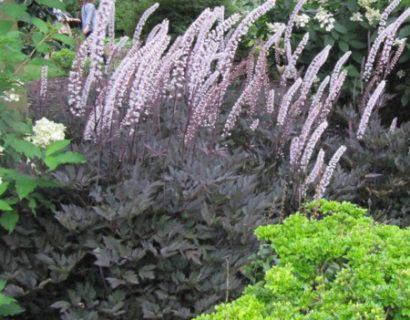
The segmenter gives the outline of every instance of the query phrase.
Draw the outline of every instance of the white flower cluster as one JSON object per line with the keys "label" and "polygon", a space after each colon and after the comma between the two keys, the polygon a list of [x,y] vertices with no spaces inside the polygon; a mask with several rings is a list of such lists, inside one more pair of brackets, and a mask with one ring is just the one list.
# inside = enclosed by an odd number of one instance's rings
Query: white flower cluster
{"label": "white flower cluster", "polygon": [[404,78],[406,74],[404,70],[402,69],[400,69],[396,74],[396,76],[400,79]]}
{"label": "white flower cluster", "polygon": [[350,18],[350,20],[354,22],[358,22],[363,21],[363,17],[361,13],[359,12],[355,12],[355,14],[354,12]]}
{"label": "white flower cluster", "polygon": [[370,25],[372,25],[379,21],[381,17],[381,14],[379,9],[374,9],[370,7],[365,7],[366,11],[365,16],[368,21]]}
{"label": "white flower cluster", "polygon": [[64,130],[65,132],[65,127],[63,124],[59,124],[49,120],[43,117],[43,118],[35,122],[35,126],[33,127],[33,131],[34,135],[31,136],[27,139],[35,145],[41,148],[45,148],[55,141],[63,140],[65,137]]}
{"label": "white flower cluster", "polygon": [[358,5],[364,8],[371,6],[372,4],[377,2],[377,0],[358,0]]}
{"label": "white flower cluster", "polygon": [[402,45],[406,40],[407,42],[407,38],[396,38],[394,44],[394,45],[398,47]]}
{"label": "white flower cluster", "polygon": [[2,98],[4,101],[9,102],[18,102],[20,99],[20,95],[19,95],[16,93],[14,88],[12,88],[9,90],[4,92]]}
{"label": "white flower cluster", "polygon": [[273,23],[266,23],[266,27],[267,26],[270,33],[274,33],[280,29],[285,25],[284,23],[274,22],[276,23],[271,24]]}
{"label": "white flower cluster", "polygon": [[334,24],[335,20],[332,13],[329,12],[325,9],[323,7],[319,7],[317,12],[314,18],[320,23],[320,27],[323,28],[325,28],[326,31],[330,31],[334,28]]}
{"label": "white flower cluster", "polygon": [[302,28],[305,27],[308,22],[309,22],[310,18],[307,14],[300,14],[295,17],[295,23],[298,28]]}

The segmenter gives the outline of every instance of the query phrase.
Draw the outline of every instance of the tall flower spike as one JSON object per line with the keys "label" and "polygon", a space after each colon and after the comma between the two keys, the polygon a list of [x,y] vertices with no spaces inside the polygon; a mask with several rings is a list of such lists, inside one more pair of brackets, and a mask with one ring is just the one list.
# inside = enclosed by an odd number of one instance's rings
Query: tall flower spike
{"label": "tall flower spike", "polygon": [[270,47],[274,44],[278,43],[284,31],[286,26],[283,24],[282,26],[281,24],[279,28],[266,42],[264,46],[266,51],[268,51]]}
{"label": "tall flower spike", "polygon": [[42,66],[41,73],[41,81],[40,92],[40,96],[41,98],[45,98],[47,94],[47,89],[48,71],[48,66]]}
{"label": "tall flower spike", "polygon": [[309,112],[316,106],[318,105],[323,95],[324,91],[328,84],[330,80],[330,76],[326,76],[322,81],[319,86],[313,98],[313,100],[310,107]]}
{"label": "tall flower spike", "polygon": [[318,55],[317,54],[310,64],[305,74],[300,92],[300,96],[298,100],[299,101],[303,102],[306,98],[309,91],[321,67],[325,62],[327,59],[331,46],[327,45]]}
{"label": "tall flower spike", "polygon": [[375,40],[369,51],[364,68],[364,71],[362,76],[363,80],[368,81],[371,75],[373,68],[374,62],[376,59],[377,54],[380,47],[383,42],[392,28],[391,24],[387,29],[383,29],[383,31],[379,34],[378,35]]}
{"label": "tall flower spike", "polygon": [[89,41],[84,41],[77,52],[74,60],[72,64],[71,70],[69,74],[69,82],[68,86],[69,94],[69,105],[71,106],[70,110],[73,115],[78,117],[83,115],[85,111],[81,104],[81,93],[83,82],[83,72],[85,63],[89,49]]}
{"label": "tall flower spike", "polygon": [[327,97],[323,106],[322,111],[319,118],[321,120],[325,119],[330,111],[331,108],[333,103],[334,103],[338,96],[341,90],[343,84],[346,78],[348,73],[347,69],[346,69],[341,72],[334,85],[334,86],[329,88],[329,93]]}
{"label": "tall flower spike", "polygon": [[268,114],[272,114],[274,110],[274,103],[275,93],[274,89],[272,89],[268,92],[266,102],[266,111]]}
{"label": "tall flower spike", "polygon": [[356,135],[359,140],[363,139],[363,136],[367,127],[368,122],[373,109],[376,104],[377,101],[383,91],[385,87],[385,81],[381,81],[373,93],[368,102],[362,116],[360,121],[358,130]]}
{"label": "tall flower spike", "polygon": [[396,51],[390,63],[387,68],[386,73],[389,74],[394,68],[398,62],[403,52],[406,47],[406,40],[402,41],[399,47]]}
{"label": "tall flower spike", "polygon": [[283,126],[285,124],[285,120],[288,112],[288,109],[293,97],[301,85],[302,83],[302,79],[298,78],[294,83],[287,91],[283,97],[280,106],[278,113],[277,119],[277,123],[279,126]]}
{"label": "tall flower spike", "polygon": [[332,73],[330,81],[330,88],[333,88],[338,77],[340,72],[341,68],[348,59],[352,53],[351,51],[347,51],[337,62]]}
{"label": "tall flower spike", "polygon": [[291,142],[290,147],[290,163],[292,166],[296,165],[298,156],[299,152],[300,154],[299,147],[299,139],[298,137],[294,137]]}
{"label": "tall flower spike", "polygon": [[393,0],[388,6],[382,14],[380,19],[379,24],[378,33],[382,32],[386,26],[387,20],[391,12],[400,4],[401,0]]}
{"label": "tall flower spike", "polygon": [[397,128],[397,122],[398,118],[396,116],[392,121],[390,126],[389,131],[390,134],[394,134]]}
{"label": "tall flower spike", "polygon": [[367,81],[370,77],[374,62],[376,58],[379,49],[384,40],[385,40],[384,46],[381,54],[380,61],[380,66],[383,67],[388,61],[394,40],[394,36],[400,27],[404,22],[410,15],[410,6],[391,24],[386,28],[379,34],[369,52],[367,61],[366,61],[364,74],[363,75],[363,79]]}
{"label": "tall flower spike", "polygon": [[276,0],[269,0],[264,3],[251,11],[239,24],[230,37],[226,45],[225,51],[227,54],[224,60],[220,62],[218,68],[224,76],[225,79],[229,74],[229,67],[234,59],[234,55],[239,44],[240,39],[246,34],[250,27],[253,22],[263,15],[275,5]]}
{"label": "tall flower spike", "polygon": [[284,79],[286,79],[290,77],[292,72],[294,71],[294,66],[296,66],[296,63],[299,57],[306,45],[309,39],[309,33],[307,32],[299,43],[295,51],[291,57],[291,59],[289,63],[289,65],[293,66],[293,68],[286,68],[284,74]]}
{"label": "tall flower spike", "polygon": [[292,69],[294,68],[294,66],[290,64],[292,59],[292,52],[291,45],[290,41],[293,27],[295,22],[295,19],[298,13],[306,1],[307,0],[300,0],[296,5],[293,11],[292,12],[286,28],[284,39],[285,50],[288,64],[288,67]]}
{"label": "tall flower spike", "polygon": [[104,74],[108,74],[113,71],[114,65],[114,61],[120,49],[123,48],[129,37],[125,36],[120,39],[120,41],[115,45],[114,45],[107,58],[106,66],[104,72]]}
{"label": "tall flower spike", "polygon": [[318,193],[316,196],[317,200],[322,198],[327,187],[329,183],[335,169],[342,156],[346,150],[347,148],[343,145],[338,149],[330,160],[328,165],[325,170],[319,184]]}
{"label": "tall flower spike", "polygon": [[[322,106],[322,104],[318,103],[320,104],[315,105],[308,114],[307,118],[302,128],[301,133],[299,137],[299,150],[303,149],[309,135],[311,131],[311,129],[321,110]],[[302,163],[302,171],[305,171],[307,164]]]}
{"label": "tall flower spike", "polygon": [[[308,164],[313,153],[315,147],[317,143],[328,126],[328,123],[325,121],[320,124],[312,134],[309,140],[306,145],[305,149],[300,162],[301,166],[302,172],[305,172]],[[300,152],[302,150],[299,150],[299,154]]]}
{"label": "tall flower spike", "polygon": [[159,3],[155,3],[145,11],[139,20],[139,21],[135,29],[133,37],[133,43],[141,42],[140,41],[140,36],[145,23],[151,14],[159,7]]}
{"label": "tall flower spike", "polygon": [[88,101],[89,93],[94,83],[100,81],[102,77],[102,69],[104,49],[105,38],[106,34],[106,29],[109,23],[109,19],[115,3],[111,0],[102,0],[99,5],[96,15],[95,28],[92,34],[86,41],[89,41],[90,51],[90,59],[91,61],[89,74],[83,86],[81,97],[80,106],[80,110],[86,107]]}
{"label": "tall flower spike", "polygon": [[325,153],[323,149],[320,149],[319,154],[318,152],[317,158],[315,164],[306,180],[305,184],[313,184],[321,171],[323,166]]}

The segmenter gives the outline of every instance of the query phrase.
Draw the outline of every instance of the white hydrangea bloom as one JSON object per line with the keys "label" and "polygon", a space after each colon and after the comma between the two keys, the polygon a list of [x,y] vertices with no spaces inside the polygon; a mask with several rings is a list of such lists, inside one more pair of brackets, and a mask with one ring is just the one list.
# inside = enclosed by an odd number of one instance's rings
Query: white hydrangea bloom
{"label": "white hydrangea bloom", "polygon": [[307,14],[300,14],[295,17],[295,23],[298,28],[302,28],[305,27],[308,22],[309,22],[310,18]]}
{"label": "white hydrangea bloom", "polygon": [[323,7],[319,7],[317,12],[314,18],[320,23],[320,27],[323,28],[325,28],[326,31],[330,31],[334,28],[334,24],[335,20],[332,13],[329,12],[325,9]]}
{"label": "white hydrangea bloom", "polygon": [[371,6],[372,4],[377,2],[377,0],[358,0],[358,5],[364,8]]}
{"label": "white hydrangea bloom", "polygon": [[266,23],[266,24],[268,28],[269,32],[274,33],[281,28],[284,24],[285,23],[274,22],[276,23]]}
{"label": "white hydrangea bloom", "polygon": [[375,9],[368,7],[366,7],[366,11],[365,16],[368,21],[370,25],[372,25],[379,21],[381,17],[381,14],[379,9]]}
{"label": "white hydrangea bloom", "polygon": [[363,17],[361,13],[359,12],[355,12],[355,14],[354,12],[350,18],[350,20],[356,22],[363,21]]}
{"label": "white hydrangea bloom", "polygon": [[52,143],[56,141],[63,140],[65,137],[64,130],[65,132],[65,127],[63,124],[59,124],[49,120],[44,117],[36,122],[34,128],[33,126],[33,131],[34,135],[29,137],[29,140],[35,145],[41,148],[45,148]]}
{"label": "white hydrangea bloom", "polygon": [[16,93],[14,88],[11,88],[10,90],[3,92],[3,94],[2,99],[7,102],[18,102],[20,99],[20,95],[19,95]]}
{"label": "white hydrangea bloom", "polygon": [[0,146],[0,155],[2,155],[4,150],[4,147],[2,146]]}

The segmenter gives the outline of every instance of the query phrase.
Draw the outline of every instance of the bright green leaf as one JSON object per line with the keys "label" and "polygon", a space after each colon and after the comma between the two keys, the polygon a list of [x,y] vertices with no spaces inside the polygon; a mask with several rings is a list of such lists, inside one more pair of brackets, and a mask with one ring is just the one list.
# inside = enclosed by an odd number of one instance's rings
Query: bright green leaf
{"label": "bright green leaf", "polygon": [[0,195],[4,194],[4,193],[7,189],[9,185],[9,182],[2,182],[4,183],[0,184]]}
{"label": "bright green leaf", "polygon": [[12,232],[14,229],[19,219],[19,216],[17,212],[13,211],[11,212],[3,212],[3,213],[0,218],[0,225],[5,229],[10,232]]}
{"label": "bright green leaf", "polygon": [[44,54],[48,53],[51,49],[51,46],[48,44],[43,42],[43,43],[38,44],[36,47],[37,51]]}
{"label": "bright green leaf", "polygon": [[38,186],[38,182],[34,179],[30,177],[22,175],[16,179],[15,188],[16,186],[16,191],[20,200],[23,199],[29,195]]}
{"label": "bright green leaf", "polygon": [[0,200],[0,210],[5,211],[12,211],[13,209],[6,201],[2,200]]}
{"label": "bright green leaf", "polygon": [[33,17],[32,20],[33,25],[34,25],[43,33],[48,33],[48,28],[47,23],[40,19],[35,17]]}
{"label": "bright green leaf", "polygon": [[57,33],[55,34],[53,34],[52,37],[54,39],[63,42],[63,43],[72,47],[75,47],[75,43],[74,40],[66,35]]}
{"label": "bright green leaf", "polygon": [[45,155],[48,156],[53,155],[53,154],[63,150],[65,147],[69,145],[71,141],[69,140],[60,140],[54,142],[50,145],[49,145],[45,151]]}
{"label": "bright green leaf", "polygon": [[48,156],[44,158],[44,162],[47,166],[49,169],[49,171],[56,169],[59,164],[58,160],[53,156]]}
{"label": "bright green leaf", "polygon": [[32,36],[32,38],[34,45],[37,45],[38,44],[43,40],[44,36],[43,34],[39,32],[35,32]]}
{"label": "bright green leaf", "polygon": [[65,152],[67,153],[60,154],[56,156],[56,157],[60,164],[67,163],[84,163],[87,161],[85,157],[82,155],[78,153],[74,152]]}
{"label": "bright green leaf", "polygon": [[22,139],[20,139],[12,135],[10,135],[5,139],[7,143],[7,144],[11,146],[14,150],[20,153],[23,153],[26,157],[31,158],[32,158],[36,157],[41,158],[41,150],[36,146],[30,142]]}
{"label": "bright green leaf", "polygon": [[2,305],[6,305],[14,302],[16,301],[12,298],[0,293],[0,306]]}
{"label": "bright green leaf", "polygon": [[55,156],[49,156],[44,159],[44,161],[49,168],[50,171],[55,169],[58,165],[62,164],[73,163],[84,163],[86,162],[86,158],[80,154],[79,153],[71,152],[64,152],[66,153],[59,154]]}
{"label": "bright green leaf", "polygon": [[6,280],[0,280],[0,291],[2,291],[4,289],[7,282]]}
{"label": "bright green leaf", "polygon": [[21,4],[13,3],[4,3],[1,8],[4,13],[10,17],[13,18],[17,19],[21,17],[25,11],[26,10],[26,6]]}
{"label": "bright green leaf", "polygon": [[55,8],[59,9],[63,11],[67,11],[66,10],[64,3],[57,0],[36,0],[36,1],[38,4],[47,6],[51,8]]}
{"label": "bright green leaf", "polygon": [[0,34],[6,34],[9,30],[10,32],[12,25],[13,27],[13,22],[11,21],[2,20],[1,22],[0,20]]}
{"label": "bright green leaf", "polygon": [[21,306],[16,303],[9,303],[11,304],[1,305],[0,308],[0,315],[8,316],[12,316],[20,313],[25,311]]}

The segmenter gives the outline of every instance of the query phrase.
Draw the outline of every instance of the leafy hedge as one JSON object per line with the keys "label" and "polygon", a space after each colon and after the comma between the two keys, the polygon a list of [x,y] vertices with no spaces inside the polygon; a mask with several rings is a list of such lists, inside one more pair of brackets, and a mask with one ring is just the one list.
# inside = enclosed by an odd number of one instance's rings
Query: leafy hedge
{"label": "leafy hedge", "polygon": [[[308,204],[304,213],[297,213],[291,216],[280,225],[261,226],[256,231],[258,238],[270,241],[275,251],[271,254],[280,256],[279,264],[266,271],[264,280],[246,289],[243,296],[231,303],[217,306],[217,313],[198,316],[195,320],[229,320],[291,319],[410,319],[410,298],[408,290],[410,285],[408,249],[410,245],[410,229],[401,229],[397,227],[377,224],[370,218],[365,216],[365,211],[348,202],[340,203],[321,200],[319,204],[314,202]],[[310,219],[305,215],[324,216],[322,220]]]}
{"label": "leafy hedge", "polygon": [[225,16],[228,17],[234,12],[238,10],[231,0],[201,0],[197,1],[181,0],[176,1],[168,0],[160,0],[156,1],[150,0],[120,0],[116,2],[116,30],[132,37],[136,25],[143,12],[157,1],[160,5],[155,14],[155,16],[151,17],[143,30],[151,30],[157,24],[166,18],[170,21],[170,33],[174,36],[183,33],[187,28],[198,16],[204,9],[224,5],[226,11]]}

